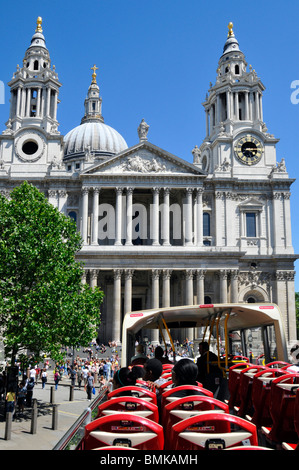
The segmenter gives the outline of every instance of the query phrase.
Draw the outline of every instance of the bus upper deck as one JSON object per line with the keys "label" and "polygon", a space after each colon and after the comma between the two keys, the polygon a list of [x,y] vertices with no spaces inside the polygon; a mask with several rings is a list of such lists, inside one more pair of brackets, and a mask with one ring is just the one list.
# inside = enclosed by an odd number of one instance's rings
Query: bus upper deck
{"label": "bus upper deck", "polygon": [[[175,330],[187,330],[200,328],[205,330],[201,338],[210,340],[213,330],[216,341],[217,350],[220,356],[220,346],[219,341],[222,335],[223,355],[228,360],[233,342],[234,332],[238,332],[238,338],[242,346],[243,353],[248,352],[247,343],[251,339],[249,333],[254,330],[259,332],[258,340],[261,346],[260,355],[265,357],[266,361],[270,362],[274,355],[276,360],[287,361],[288,357],[285,333],[281,313],[277,305],[268,303],[254,304],[242,303],[240,304],[222,304],[191,306],[181,306],[130,312],[126,314],[123,323],[121,364],[125,366],[130,364],[130,358],[134,356],[136,336],[142,337],[147,330],[158,329],[162,338],[166,342],[165,338],[167,334],[174,353],[175,348],[172,336]],[[226,369],[229,365],[225,363]]]}
{"label": "bus upper deck", "polygon": [[[213,332],[219,350],[218,336],[224,335],[224,370],[228,376],[222,380],[228,383],[229,399],[222,399],[198,382],[193,386],[187,381],[178,386],[177,375],[182,364],[190,370],[191,362],[187,359],[171,364],[164,364],[161,377],[165,377],[165,382],[154,389],[142,379],[134,386],[121,383],[107,394],[107,399],[99,406],[96,419],[85,426],[84,437],[78,446],[77,450],[120,451],[132,450],[181,451],[234,449],[255,450],[274,449],[299,450],[299,373],[291,373],[288,368],[286,343],[281,313],[275,304],[221,304],[175,307],[127,313],[124,319],[122,345],[122,369],[130,370],[130,359],[134,355],[136,334],[142,335],[142,330],[158,329],[164,341],[166,331],[174,351],[171,333],[174,329],[203,328],[209,340]],[[227,362],[231,344],[238,330],[240,340],[248,330],[252,333],[258,329],[262,330],[260,338],[263,343],[264,365],[254,364],[248,360],[231,365]],[[268,362],[274,357],[270,350],[270,344],[274,345],[276,362]],[[166,378],[172,370],[172,380]],[[271,338],[268,329],[272,329]]]}

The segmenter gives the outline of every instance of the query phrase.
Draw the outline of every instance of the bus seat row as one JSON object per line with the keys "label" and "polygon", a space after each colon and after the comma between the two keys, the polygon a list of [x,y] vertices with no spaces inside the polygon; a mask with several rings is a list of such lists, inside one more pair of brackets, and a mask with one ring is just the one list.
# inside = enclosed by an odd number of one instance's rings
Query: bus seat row
{"label": "bus seat row", "polygon": [[231,393],[229,402],[229,406],[237,416],[244,418],[255,424],[263,441],[267,444],[275,448],[281,448],[282,442],[284,442],[284,449],[294,448],[298,445],[299,437],[299,428],[295,426],[298,419],[299,406],[296,401],[296,393],[299,387],[299,374],[292,374],[288,373],[288,368],[290,364],[283,362],[276,361],[262,366],[255,366],[251,364],[238,364],[230,368],[229,373]]}
{"label": "bus seat row", "polygon": [[[187,450],[228,449],[238,445],[247,446],[253,450],[258,449],[256,426],[245,419],[230,414],[228,405],[214,398],[212,393],[200,387],[193,386],[181,386],[165,391],[162,395],[164,405],[162,422],[158,422],[158,409],[155,393],[140,387],[122,387],[109,393],[107,401],[99,405],[97,418],[85,426],[85,436],[77,450],[132,450]],[[202,395],[191,395],[183,397],[173,397],[173,392],[180,391],[187,387],[187,393],[194,393],[201,391]],[[138,393],[138,396],[128,396],[129,391],[133,393]]]}

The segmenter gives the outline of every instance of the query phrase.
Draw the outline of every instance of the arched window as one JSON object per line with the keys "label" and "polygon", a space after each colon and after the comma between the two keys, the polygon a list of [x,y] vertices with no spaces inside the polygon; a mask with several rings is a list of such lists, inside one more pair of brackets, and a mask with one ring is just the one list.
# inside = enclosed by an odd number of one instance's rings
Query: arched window
{"label": "arched window", "polygon": [[39,68],[38,60],[35,60],[34,63],[34,70],[38,70]]}
{"label": "arched window", "polygon": [[236,65],[235,68],[235,73],[236,75],[240,74],[240,70],[239,65]]}

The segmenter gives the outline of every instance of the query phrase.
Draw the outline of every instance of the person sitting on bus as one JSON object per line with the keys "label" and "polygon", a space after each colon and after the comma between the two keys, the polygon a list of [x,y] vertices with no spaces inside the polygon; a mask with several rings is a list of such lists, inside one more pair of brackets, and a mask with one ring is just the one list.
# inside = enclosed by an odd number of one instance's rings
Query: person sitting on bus
{"label": "person sitting on bus", "polygon": [[292,364],[291,366],[287,368],[287,372],[290,373],[299,373],[299,344],[297,344],[293,346],[290,351]]}
{"label": "person sitting on bus", "polygon": [[209,346],[208,342],[200,342],[199,347],[200,356],[197,360],[197,364],[198,372],[197,378],[198,382],[202,383],[204,388],[206,388],[214,393],[219,387],[223,378],[223,374],[221,370],[218,366],[218,356],[211,351],[209,351]]}
{"label": "person sitting on bus", "polygon": [[168,363],[172,364],[172,363],[168,358],[167,356],[164,356],[164,352],[161,346],[156,346],[154,354],[156,359],[157,359],[163,364],[168,364]]}
{"label": "person sitting on bus", "polygon": [[161,377],[163,370],[162,364],[160,360],[154,358],[152,359],[148,359],[146,363],[144,365],[145,374],[143,378],[144,381],[146,381],[151,389],[158,389],[161,385],[167,381],[166,379],[162,378]]}
{"label": "person sitting on bus", "polygon": [[146,354],[144,352],[144,347],[142,344],[138,344],[136,348],[136,353],[131,359],[131,365],[133,365],[144,364],[148,358]]}
{"label": "person sitting on bus", "polygon": [[[135,367],[131,369],[127,367],[123,367],[123,368],[118,369],[115,373],[113,377],[113,390],[123,387],[128,386],[135,386],[138,375],[136,372]],[[125,392],[124,395],[130,395],[130,392]]]}
{"label": "person sitting on bus", "polygon": [[[196,364],[192,360],[187,358],[183,358],[176,363],[172,369],[172,376],[173,388],[184,385],[191,385],[198,386],[197,379],[198,370]],[[172,396],[181,397],[192,395],[204,395],[198,390],[189,390],[180,390],[175,392]]]}

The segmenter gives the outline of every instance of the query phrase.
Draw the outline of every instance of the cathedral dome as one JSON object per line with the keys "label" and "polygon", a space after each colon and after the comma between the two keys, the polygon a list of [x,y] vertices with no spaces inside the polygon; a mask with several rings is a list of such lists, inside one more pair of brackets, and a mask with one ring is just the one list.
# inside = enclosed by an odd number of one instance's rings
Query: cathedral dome
{"label": "cathedral dome", "polygon": [[98,121],[88,121],[81,124],[68,132],[64,138],[64,142],[65,156],[71,156],[75,154],[84,154],[88,150],[96,155],[106,155],[108,156],[116,154],[128,148],[128,147],[124,139],[116,130],[102,122]]}
{"label": "cathedral dome", "polygon": [[96,72],[97,66],[92,67],[93,72],[92,79],[84,104],[85,108],[85,113],[80,125],[76,127],[67,133],[64,138],[64,157],[69,158],[76,156],[88,156],[89,158],[111,156],[119,153],[128,148],[127,144],[122,136],[116,130],[104,123],[104,119],[102,115],[102,100],[99,94],[99,88],[96,81]]}

